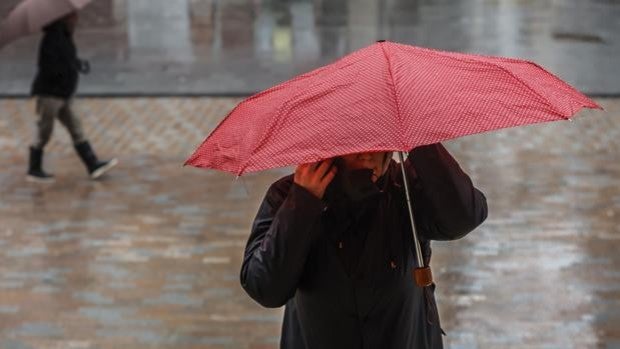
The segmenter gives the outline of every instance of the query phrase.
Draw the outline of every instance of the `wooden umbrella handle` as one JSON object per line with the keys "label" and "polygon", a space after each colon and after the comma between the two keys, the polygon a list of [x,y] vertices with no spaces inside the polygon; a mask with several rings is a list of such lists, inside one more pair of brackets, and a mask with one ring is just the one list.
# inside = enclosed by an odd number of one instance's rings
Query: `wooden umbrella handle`
{"label": "wooden umbrella handle", "polygon": [[415,268],[413,272],[413,276],[418,286],[423,287],[430,286],[433,282],[431,268],[428,266],[420,268]]}

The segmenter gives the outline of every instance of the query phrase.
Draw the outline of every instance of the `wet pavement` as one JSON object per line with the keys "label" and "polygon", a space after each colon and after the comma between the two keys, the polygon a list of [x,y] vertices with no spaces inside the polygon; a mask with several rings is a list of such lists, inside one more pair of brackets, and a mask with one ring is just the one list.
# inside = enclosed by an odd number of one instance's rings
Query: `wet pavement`
{"label": "wet pavement", "polygon": [[[239,288],[238,273],[250,223],[269,183],[288,172],[289,168],[245,176],[236,181],[228,174],[181,167],[182,161],[238,100],[234,98],[90,98],[76,101],[76,108],[84,117],[85,128],[100,156],[118,156],[121,164],[104,180],[91,183],[70,147],[69,137],[59,126],[48,151],[47,168],[58,176],[56,183],[46,187],[24,181],[26,147],[33,128],[33,101],[17,99],[0,99],[0,257],[0,349],[58,348],[91,349],[126,348],[277,348],[282,309],[262,309]],[[597,99],[607,112],[584,112],[572,122],[560,122],[471,136],[446,145],[487,196],[491,214],[485,224],[467,237],[454,243],[434,243],[433,269],[438,285],[438,300],[448,348],[620,348],[620,155],[620,99]]]}
{"label": "wet pavement", "polygon": [[[613,0],[462,0],[458,1],[390,0],[300,0],[296,1],[274,0],[97,0],[82,12],[82,25],[76,37],[82,57],[92,62],[92,74],[84,78],[80,93],[88,95],[164,95],[211,94],[240,95],[258,91],[329,62],[347,53],[382,39],[452,51],[517,57],[535,61],[586,93],[620,96],[620,2]],[[0,50],[0,95],[27,95],[34,72],[39,36],[32,36]],[[0,15],[7,13],[18,0],[1,0]]]}

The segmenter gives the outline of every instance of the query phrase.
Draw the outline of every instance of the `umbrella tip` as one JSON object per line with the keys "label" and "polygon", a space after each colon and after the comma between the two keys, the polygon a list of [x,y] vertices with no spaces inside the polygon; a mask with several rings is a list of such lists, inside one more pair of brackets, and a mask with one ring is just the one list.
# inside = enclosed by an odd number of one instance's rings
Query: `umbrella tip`
{"label": "umbrella tip", "polygon": [[383,39],[382,39],[380,40],[375,41],[378,43],[380,43],[387,41]]}

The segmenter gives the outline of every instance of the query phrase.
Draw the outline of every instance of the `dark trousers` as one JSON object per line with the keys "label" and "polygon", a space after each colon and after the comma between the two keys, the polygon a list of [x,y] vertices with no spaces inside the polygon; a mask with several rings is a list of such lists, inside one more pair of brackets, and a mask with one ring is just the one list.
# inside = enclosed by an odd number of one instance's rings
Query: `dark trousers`
{"label": "dark trousers", "polygon": [[55,121],[57,118],[68,131],[75,145],[85,141],[84,134],[81,122],[78,116],[72,111],[72,100],[46,96],[38,96],[36,104],[36,112],[38,116],[35,140],[32,146],[37,149],[43,149],[50,139],[53,131]]}

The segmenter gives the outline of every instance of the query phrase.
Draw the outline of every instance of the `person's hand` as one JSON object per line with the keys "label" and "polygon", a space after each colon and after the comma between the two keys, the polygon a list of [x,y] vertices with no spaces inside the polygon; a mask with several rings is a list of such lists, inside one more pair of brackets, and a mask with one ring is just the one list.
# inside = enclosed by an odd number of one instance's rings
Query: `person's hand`
{"label": "person's hand", "polygon": [[333,159],[330,159],[315,163],[301,164],[296,168],[294,176],[294,182],[298,185],[303,187],[317,197],[317,198],[322,199],[326,189],[329,184],[333,179],[337,171],[336,166],[331,166],[334,160]]}

